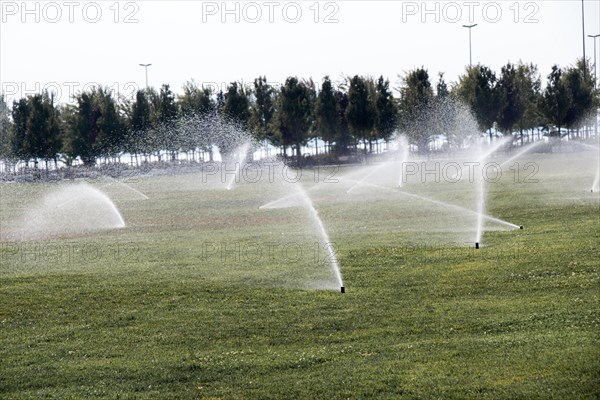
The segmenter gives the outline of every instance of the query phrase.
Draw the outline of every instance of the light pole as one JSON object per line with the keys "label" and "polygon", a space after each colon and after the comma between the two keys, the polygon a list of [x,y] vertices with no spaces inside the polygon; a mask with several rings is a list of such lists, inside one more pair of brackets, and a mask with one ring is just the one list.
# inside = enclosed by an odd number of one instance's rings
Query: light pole
{"label": "light pole", "polygon": [[[597,89],[598,85],[597,67],[596,48],[596,39],[600,37],[600,33],[595,35],[589,35],[587,36],[593,39],[594,39],[594,68],[595,86]],[[598,133],[598,117],[596,114],[595,123],[595,134],[597,137]]]}
{"label": "light pole", "polygon": [[138,64],[141,66],[145,67],[145,71],[146,85],[146,91],[148,88],[148,77],[147,68],[153,64]]}
{"label": "light pole", "polygon": [[472,59],[471,40],[471,29],[476,26],[478,25],[476,24],[472,24],[470,25],[463,25],[464,28],[468,28],[469,30],[469,67],[472,67]]}

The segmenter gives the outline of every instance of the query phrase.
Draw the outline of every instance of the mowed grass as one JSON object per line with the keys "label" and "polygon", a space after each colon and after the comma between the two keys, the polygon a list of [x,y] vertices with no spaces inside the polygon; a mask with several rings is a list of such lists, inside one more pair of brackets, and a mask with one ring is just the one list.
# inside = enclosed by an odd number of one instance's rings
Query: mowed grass
{"label": "mowed grass", "polygon": [[[241,185],[228,192],[218,187],[201,188],[197,176],[144,177],[130,184],[150,196],[143,201],[123,189],[104,188],[121,210],[128,226],[120,230],[34,242],[1,244],[0,295],[0,397],[9,399],[74,398],[138,399],[361,398],[528,399],[591,399],[600,397],[600,212],[597,194],[588,193],[593,173],[574,166],[571,175],[555,170],[558,155],[535,156],[540,165],[540,183],[526,184],[509,179],[490,185],[486,213],[525,226],[524,230],[494,230],[486,232],[481,250],[472,248],[472,232],[464,231],[470,217],[423,202],[416,204],[392,193],[364,187],[351,197],[341,195],[354,183],[310,191],[335,244],[348,293],[310,289],[332,279],[326,259],[314,255],[315,244],[322,251],[308,214],[301,208],[261,210],[257,207],[289,192],[288,186]],[[45,190],[36,185],[23,185],[3,193],[3,223],[17,214],[23,198],[34,197]],[[445,201],[447,195],[460,204],[460,187],[412,183],[405,190]],[[432,241],[416,231],[434,231]]]}

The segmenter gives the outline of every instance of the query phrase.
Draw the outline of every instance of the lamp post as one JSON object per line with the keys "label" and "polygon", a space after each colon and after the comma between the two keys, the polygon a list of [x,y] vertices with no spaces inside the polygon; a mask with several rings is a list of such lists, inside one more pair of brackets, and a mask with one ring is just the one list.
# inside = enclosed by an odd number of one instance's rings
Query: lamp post
{"label": "lamp post", "polygon": [[469,67],[472,67],[472,56],[471,37],[471,29],[476,26],[478,25],[476,24],[472,24],[470,25],[463,25],[464,28],[468,28],[469,30]]}
{"label": "lamp post", "polygon": [[141,66],[145,67],[145,71],[146,87],[146,91],[148,88],[148,77],[147,68],[153,64],[148,63],[150,64],[138,64]]}

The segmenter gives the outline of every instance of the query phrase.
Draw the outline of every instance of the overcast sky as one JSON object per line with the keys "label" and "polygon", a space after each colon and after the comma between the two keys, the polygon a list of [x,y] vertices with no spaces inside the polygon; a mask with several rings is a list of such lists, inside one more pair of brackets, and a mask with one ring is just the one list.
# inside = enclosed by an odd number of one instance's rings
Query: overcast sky
{"label": "overcast sky", "polygon": [[[168,82],[176,93],[181,93],[181,87],[187,80],[224,87],[231,81],[250,83],[259,75],[266,75],[269,82],[282,83],[290,75],[313,79],[318,82],[327,74],[336,82],[349,75],[385,76],[395,88],[406,71],[421,66],[428,68],[432,82],[437,81],[437,72],[444,72],[447,82],[455,82],[469,62],[469,36],[464,24],[478,24],[472,31],[472,63],[483,63],[498,71],[506,62],[535,62],[545,78],[553,64],[569,66],[582,56],[582,29],[581,0],[523,1],[255,1],[129,1],[2,1],[0,5],[0,87],[11,100],[46,87],[58,93],[60,102],[68,102],[69,94],[96,83],[111,87],[121,95],[130,96],[136,88],[145,86],[145,75],[140,63],[151,63],[148,72],[149,85],[156,87]],[[600,0],[585,0],[585,34],[600,34]],[[594,52],[594,40],[586,37],[586,55],[592,60]]]}

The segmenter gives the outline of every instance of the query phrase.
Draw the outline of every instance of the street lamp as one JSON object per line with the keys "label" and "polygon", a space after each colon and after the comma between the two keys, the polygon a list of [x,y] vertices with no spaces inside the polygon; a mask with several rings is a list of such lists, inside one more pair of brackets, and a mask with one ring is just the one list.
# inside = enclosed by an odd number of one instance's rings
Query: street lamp
{"label": "street lamp", "polygon": [[146,85],[146,91],[148,88],[148,77],[147,68],[153,64],[138,64],[141,66],[145,67],[145,71]]}
{"label": "street lamp", "polygon": [[472,60],[471,41],[471,28],[472,28],[478,25],[476,24],[473,24],[469,25],[463,25],[464,28],[468,28],[469,30],[469,67],[473,66],[472,65]]}

